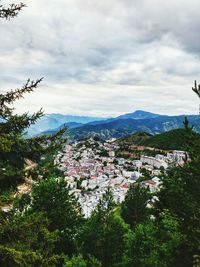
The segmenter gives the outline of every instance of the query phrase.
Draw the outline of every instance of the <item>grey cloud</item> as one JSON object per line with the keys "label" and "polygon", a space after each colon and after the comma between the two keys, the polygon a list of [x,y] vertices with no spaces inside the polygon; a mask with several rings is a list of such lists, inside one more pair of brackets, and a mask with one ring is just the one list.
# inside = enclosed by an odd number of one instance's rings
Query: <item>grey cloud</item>
{"label": "grey cloud", "polygon": [[[188,92],[194,79],[198,79],[200,73],[199,46],[200,38],[198,29],[200,21],[198,13],[200,6],[199,0],[170,0],[166,1],[158,0],[111,0],[107,1],[79,0],[60,0],[56,1],[50,0],[24,0],[28,7],[16,19],[9,21],[1,21],[0,28],[0,33],[3,37],[0,46],[0,91],[5,88],[23,83],[28,77],[33,78],[45,76],[45,81],[34,97],[23,102],[26,108],[27,102],[34,110],[40,104],[48,111],[80,114],[87,111],[89,115],[97,115],[106,114],[110,115],[128,112],[137,108],[167,113],[174,108],[174,113],[182,111],[189,112],[197,110],[191,105],[196,97],[188,96]],[[167,86],[168,91],[163,100],[163,89]],[[46,101],[44,103],[36,101],[37,96]],[[180,92],[181,101],[177,103],[177,96]],[[22,105],[18,105],[18,110],[23,110]],[[185,86],[184,93],[179,89]],[[145,94],[148,86],[148,98]]]}

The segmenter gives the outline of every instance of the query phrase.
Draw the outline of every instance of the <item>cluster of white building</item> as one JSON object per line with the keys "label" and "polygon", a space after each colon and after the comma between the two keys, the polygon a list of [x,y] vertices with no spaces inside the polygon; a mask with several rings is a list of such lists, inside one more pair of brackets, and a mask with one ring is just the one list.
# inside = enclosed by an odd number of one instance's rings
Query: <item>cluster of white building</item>
{"label": "cluster of white building", "polygon": [[77,196],[86,217],[90,216],[93,210],[94,210],[100,199],[108,187],[112,188],[115,201],[120,203],[124,201],[127,192],[130,184],[133,183],[142,176],[141,169],[144,168],[150,169],[152,174],[152,179],[146,180],[141,183],[141,186],[148,187],[152,193],[159,189],[160,184],[160,180],[157,176],[159,175],[161,166],[165,169],[173,162],[179,164],[183,162],[185,157],[185,152],[181,151],[175,151],[172,153],[168,153],[167,156],[157,155],[154,157],[142,156],[137,160],[126,160],[123,158],[115,158],[115,151],[119,148],[115,142],[105,142],[95,141],[92,139],[89,140],[77,142],[71,145],[66,145],[64,151],[57,156],[55,162],[64,173],[66,179],[72,191]]}

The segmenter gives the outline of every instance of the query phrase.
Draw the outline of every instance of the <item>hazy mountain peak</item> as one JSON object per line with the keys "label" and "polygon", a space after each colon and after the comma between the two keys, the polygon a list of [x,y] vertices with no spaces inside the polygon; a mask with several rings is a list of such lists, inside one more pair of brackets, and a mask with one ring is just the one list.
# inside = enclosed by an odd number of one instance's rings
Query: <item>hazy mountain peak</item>
{"label": "hazy mountain peak", "polygon": [[125,119],[129,118],[134,119],[141,119],[154,118],[160,116],[161,116],[161,115],[145,111],[141,110],[138,110],[134,111],[135,112],[125,114],[118,117],[120,119]]}

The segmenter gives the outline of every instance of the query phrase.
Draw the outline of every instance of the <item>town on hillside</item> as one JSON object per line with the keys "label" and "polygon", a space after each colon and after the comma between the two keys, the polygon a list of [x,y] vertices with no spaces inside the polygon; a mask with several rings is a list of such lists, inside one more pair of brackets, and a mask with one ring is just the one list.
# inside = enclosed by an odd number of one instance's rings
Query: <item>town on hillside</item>
{"label": "town on hillside", "polygon": [[117,140],[102,141],[97,138],[90,138],[86,140],[76,142],[72,144],[66,144],[62,152],[58,154],[55,160],[55,164],[64,172],[65,180],[68,182],[70,190],[75,194],[82,208],[85,217],[89,217],[108,187],[112,189],[116,203],[120,203],[124,201],[129,185],[138,181],[142,187],[149,187],[151,193],[153,193],[157,191],[161,185],[160,174],[169,167],[179,165],[183,165],[185,156],[186,155],[184,151],[166,151],[166,153],[159,154],[159,153],[154,156],[146,155],[141,152],[139,158],[135,159],[120,157],[118,156],[120,147]]}

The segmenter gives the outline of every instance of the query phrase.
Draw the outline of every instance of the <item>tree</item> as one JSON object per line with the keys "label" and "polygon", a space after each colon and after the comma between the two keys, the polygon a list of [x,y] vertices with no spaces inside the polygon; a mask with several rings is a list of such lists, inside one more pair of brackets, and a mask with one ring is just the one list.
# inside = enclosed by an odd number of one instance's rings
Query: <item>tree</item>
{"label": "tree", "polygon": [[[181,245],[185,242],[184,235],[181,234],[179,221],[177,217],[170,214],[169,211],[166,210],[161,213],[160,221],[156,221],[151,219],[137,225],[133,232],[129,236],[129,245],[127,250],[124,256],[123,263],[123,267],[173,267],[180,266],[177,263],[177,259],[179,259],[179,253],[181,250]],[[187,266],[186,264],[181,266]]]}
{"label": "tree", "polygon": [[149,188],[143,188],[137,183],[131,185],[125,198],[125,200],[122,204],[121,209],[121,213],[122,217],[126,223],[130,225],[132,229],[138,224],[143,222],[148,219],[148,218],[150,214],[150,210],[147,206],[147,205],[151,198],[151,194],[150,193]]}
{"label": "tree", "polygon": [[[22,213],[20,212],[16,213],[12,212],[8,214],[4,214],[0,219],[0,266],[4,267],[11,266],[51,266],[63,266],[58,264],[58,262],[64,262],[64,259],[62,255],[56,255],[55,250],[57,242],[59,238],[59,234],[57,230],[50,232],[48,229],[49,223],[48,219],[44,213],[38,212],[33,212],[30,210],[26,211]],[[55,265],[49,263],[55,262],[56,257],[57,264]]]}
{"label": "tree", "polygon": [[[20,89],[12,90],[4,94],[0,94],[0,156],[1,160],[0,165],[0,187],[3,191],[6,187],[15,186],[24,179],[24,167],[26,163],[26,159],[32,160],[38,163],[42,155],[44,155],[60,149],[64,140],[61,138],[66,129],[66,127],[55,135],[50,137],[36,137],[28,140],[25,135],[26,130],[30,125],[35,123],[43,114],[42,109],[32,115],[26,113],[22,115],[18,115],[14,113],[14,109],[12,106],[15,101],[24,97],[24,94],[29,93],[36,89],[42,80],[42,78],[35,81],[28,80]],[[10,19],[16,17],[21,10],[25,7],[25,4],[22,3],[18,4],[11,4],[7,7],[0,5],[0,18]]]}
{"label": "tree", "polygon": [[6,7],[2,5],[0,5],[0,18],[3,18],[8,19],[16,17],[21,10],[25,7],[25,4],[22,3],[18,4],[13,4],[15,3],[11,4],[8,6],[10,7]]}
{"label": "tree", "polygon": [[162,178],[162,186],[160,191],[158,194],[158,202],[156,203],[157,217],[161,214],[164,209],[168,209],[171,213],[180,218],[180,225],[181,233],[186,236],[186,241],[182,248],[182,253],[176,266],[193,266],[193,255],[200,255],[200,209],[199,205],[200,201],[200,175],[200,142],[199,138],[192,130],[187,119],[186,118],[184,124],[187,132],[188,156],[186,158],[185,163],[183,167],[177,167],[173,168],[166,173]]}
{"label": "tree", "polygon": [[75,255],[69,260],[68,258],[65,262],[63,267],[101,267],[101,265],[99,261],[94,257],[93,257],[90,255],[89,255],[87,260],[86,261],[80,253],[79,255]]}
{"label": "tree", "polygon": [[[32,92],[38,86],[42,79],[34,81],[27,80],[23,87],[0,95],[0,186],[1,192],[8,188],[15,186],[20,182],[24,181],[25,176],[32,174],[32,169],[28,170],[24,167],[27,165],[27,158],[30,162],[39,163],[42,157],[54,153],[59,149],[61,149],[62,145],[65,141],[62,137],[65,130],[59,131],[55,136],[44,136],[31,138],[27,138],[26,134],[26,130],[30,125],[34,123],[43,115],[43,111],[40,110],[32,115],[26,113],[22,115],[15,114],[12,106],[15,101],[24,97],[24,94]],[[57,229],[50,231],[49,228],[50,222],[47,217],[43,212],[34,212],[32,208],[30,211],[30,197],[24,194],[19,200],[17,204],[10,212],[6,213],[0,211],[0,266],[4,267],[15,266],[61,266],[64,262],[63,255],[55,255],[55,247],[58,243],[59,233]],[[21,4],[11,4],[7,9],[0,4],[0,17],[6,19],[15,18],[25,5]]]}
{"label": "tree", "polygon": [[73,256],[71,260],[67,260],[65,263],[63,267],[87,267],[87,265],[85,261],[82,256],[83,255],[79,255],[77,256]]}
{"label": "tree", "polygon": [[82,248],[83,253],[86,257],[89,254],[94,256],[102,263],[102,267],[113,267],[120,263],[122,259],[123,254],[123,250],[125,246],[126,239],[126,235],[129,231],[129,227],[127,226],[119,215],[116,209],[115,211],[116,206],[113,200],[112,190],[108,189],[100,201],[96,209],[86,223],[84,227],[83,232],[81,236]]}
{"label": "tree", "polygon": [[34,212],[44,212],[49,220],[49,225],[48,229],[51,231],[59,230],[59,240],[57,243],[57,253],[64,252],[68,254],[68,255],[72,255],[76,248],[76,240],[82,221],[82,217],[80,207],[75,198],[73,194],[70,193],[67,183],[62,179],[49,178],[42,181],[38,184],[33,187],[32,194],[32,203],[31,207]]}
{"label": "tree", "polygon": [[[198,97],[200,100],[200,85],[197,86],[197,83],[195,79],[194,86],[193,88],[192,86],[192,89]],[[199,115],[200,113],[200,105],[199,107]]]}
{"label": "tree", "polygon": [[61,138],[63,134],[66,129],[59,131],[56,135],[47,137],[45,136],[36,137],[28,139],[25,135],[25,131],[30,125],[35,123],[43,114],[42,110],[39,111],[30,116],[28,113],[21,115],[14,114],[14,108],[10,106],[17,100],[23,97],[25,93],[29,93],[33,91],[43,79],[38,79],[40,80],[32,81],[28,80],[23,87],[19,89],[13,90],[4,94],[0,94],[0,155],[1,159],[0,166],[0,184],[1,188],[3,188],[17,185],[19,182],[23,181],[25,172],[25,168],[24,168],[27,159],[37,162],[39,162],[42,155],[45,155],[58,149],[60,149],[65,140]]}

